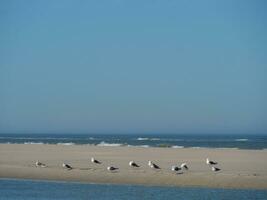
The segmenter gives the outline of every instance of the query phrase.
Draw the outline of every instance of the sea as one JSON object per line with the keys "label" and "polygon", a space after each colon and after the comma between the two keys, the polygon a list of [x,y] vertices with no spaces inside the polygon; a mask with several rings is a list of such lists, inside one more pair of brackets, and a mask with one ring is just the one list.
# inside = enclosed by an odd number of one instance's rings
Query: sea
{"label": "sea", "polygon": [[0,179],[0,200],[33,200],[37,199],[40,200],[57,199],[61,200],[82,199],[111,200],[134,200],[138,199],[169,200],[175,199],[184,200],[267,200],[267,190],[241,189],[223,189],[205,188],[183,187],[165,187],[147,186],[103,184],[90,184],[70,182],[57,182],[49,181],[29,180],[7,179]]}
{"label": "sea", "polygon": [[267,134],[246,134],[183,134],[78,134],[72,133],[74,134],[0,134],[0,143],[21,144],[45,144],[68,145],[85,145],[108,146],[137,146],[147,148],[151,147],[172,148],[223,148],[246,149],[267,149]]}

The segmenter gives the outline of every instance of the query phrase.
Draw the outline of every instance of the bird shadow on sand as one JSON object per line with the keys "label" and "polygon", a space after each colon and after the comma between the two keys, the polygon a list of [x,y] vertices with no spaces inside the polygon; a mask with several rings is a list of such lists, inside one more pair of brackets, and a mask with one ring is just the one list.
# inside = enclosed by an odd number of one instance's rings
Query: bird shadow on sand
{"label": "bird shadow on sand", "polygon": [[108,173],[119,173],[119,171],[117,170],[113,170],[115,171],[111,171]]}
{"label": "bird shadow on sand", "polygon": [[95,170],[92,168],[77,168],[80,170]]}
{"label": "bird shadow on sand", "polygon": [[71,171],[77,169],[75,168],[65,168],[67,169],[62,169],[66,171]]}
{"label": "bird shadow on sand", "polygon": [[135,168],[137,169],[130,169],[131,172],[136,173],[143,173],[147,172],[143,169],[139,169]]}

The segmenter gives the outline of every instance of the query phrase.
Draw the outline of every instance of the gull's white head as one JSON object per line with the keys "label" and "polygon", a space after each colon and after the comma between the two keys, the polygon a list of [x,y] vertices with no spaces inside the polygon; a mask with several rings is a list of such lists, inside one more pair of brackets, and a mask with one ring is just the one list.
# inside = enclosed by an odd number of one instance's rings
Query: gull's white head
{"label": "gull's white head", "polygon": [[188,164],[186,163],[182,163],[181,166],[182,167],[186,166]]}
{"label": "gull's white head", "polygon": [[218,170],[214,167],[210,168],[212,169],[212,171],[216,172]]}

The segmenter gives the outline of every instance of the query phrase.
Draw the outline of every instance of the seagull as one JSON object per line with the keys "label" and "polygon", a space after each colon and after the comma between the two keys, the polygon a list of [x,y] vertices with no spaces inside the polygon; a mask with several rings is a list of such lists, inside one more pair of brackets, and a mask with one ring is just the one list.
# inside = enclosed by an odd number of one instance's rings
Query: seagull
{"label": "seagull", "polygon": [[172,166],[171,169],[173,171],[177,171],[181,170],[181,168],[177,166]]}
{"label": "seagull", "polygon": [[107,169],[109,171],[113,171],[118,169],[120,169],[112,166],[108,166]]}
{"label": "seagull", "polygon": [[101,164],[101,162],[92,157],[91,160],[92,163]]}
{"label": "seagull", "polygon": [[129,164],[129,166],[136,167],[141,167],[134,162],[135,161],[130,161]]}
{"label": "seagull", "polygon": [[73,169],[71,166],[65,163],[63,163],[62,166],[63,167],[69,170]]}
{"label": "seagull", "polygon": [[160,167],[154,163],[152,161],[151,164],[149,166],[154,169],[160,169]]}
{"label": "seagull", "polygon": [[212,166],[211,170],[212,168],[212,171],[217,172],[215,171],[220,171],[222,169],[217,168]]}
{"label": "seagull", "polygon": [[182,163],[180,167],[182,169],[188,170],[189,169],[187,165],[187,163]]}
{"label": "seagull", "polygon": [[216,165],[217,163],[218,162],[210,161],[209,158],[207,158],[206,161],[207,164],[210,165]]}
{"label": "seagull", "polygon": [[151,166],[152,162],[149,160],[148,162],[148,166]]}
{"label": "seagull", "polygon": [[35,164],[37,168],[38,167],[46,167],[46,165],[42,163],[37,160]]}

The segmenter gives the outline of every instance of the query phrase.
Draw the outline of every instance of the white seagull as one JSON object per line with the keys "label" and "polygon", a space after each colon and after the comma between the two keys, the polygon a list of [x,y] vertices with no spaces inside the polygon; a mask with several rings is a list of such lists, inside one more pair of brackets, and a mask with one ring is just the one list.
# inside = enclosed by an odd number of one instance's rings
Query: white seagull
{"label": "white seagull", "polygon": [[171,169],[173,171],[177,171],[181,170],[181,168],[177,166],[172,166]]}
{"label": "white seagull", "polygon": [[35,164],[37,168],[38,167],[46,167],[46,165],[45,164],[40,162],[37,160]]}
{"label": "white seagull", "polygon": [[69,170],[73,169],[71,166],[65,163],[64,164],[63,162],[62,167],[65,168]]}
{"label": "white seagull", "polygon": [[151,166],[152,162],[149,160],[148,162],[148,166]]}
{"label": "white seagull", "polygon": [[119,169],[117,168],[112,166],[108,166],[107,169],[109,171],[113,171]]}
{"label": "white seagull", "polygon": [[210,165],[216,165],[218,163],[216,162],[209,160],[209,158],[207,158],[206,161],[207,164]]}
{"label": "white seagull", "polygon": [[91,162],[97,164],[101,164],[101,162],[92,157],[91,160]]}
{"label": "white seagull", "polygon": [[212,171],[217,172],[215,171],[220,171],[222,169],[217,168],[212,166],[211,170],[212,168]]}
{"label": "white seagull", "polygon": [[180,167],[182,169],[188,170],[188,168],[187,163],[182,163]]}
{"label": "white seagull", "polygon": [[130,161],[129,164],[129,166],[134,167],[141,167],[133,161]]}
{"label": "white seagull", "polygon": [[149,165],[151,168],[156,169],[160,169],[160,167],[154,163],[150,161],[148,162],[150,162]]}

